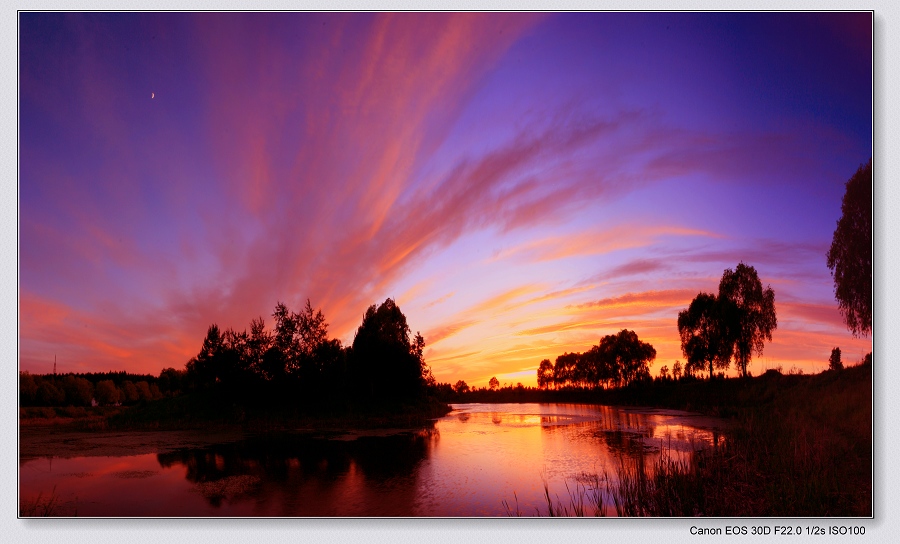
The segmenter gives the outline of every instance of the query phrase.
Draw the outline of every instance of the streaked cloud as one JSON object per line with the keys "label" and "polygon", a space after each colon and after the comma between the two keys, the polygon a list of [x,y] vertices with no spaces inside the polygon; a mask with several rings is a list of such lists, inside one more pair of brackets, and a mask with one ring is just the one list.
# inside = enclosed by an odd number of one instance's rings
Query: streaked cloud
{"label": "streaked cloud", "polygon": [[[41,369],[55,352],[64,368],[150,372],[183,365],[197,350],[210,323],[243,330],[255,316],[269,317],[278,300],[298,309],[307,299],[324,312],[332,335],[349,342],[367,307],[396,296],[414,329],[425,331],[429,360],[440,379],[478,384],[493,375],[514,375],[562,352],[587,350],[600,336],[628,327],[656,345],[660,359],[681,357],[673,317],[700,291],[714,291],[725,267],[751,263],[775,290],[780,329],[766,353],[810,367],[827,345],[865,346],[866,340],[851,339],[829,303],[833,284],[824,262],[846,178],[871,154],[871,88],[860,75],[871,65],[869,36],[854,18],[854,32],[834,41],[834,24],[807,18],[800,37],[771,31],[779,13],[753,19],[760,32],[725,33],[741,14],[604,14],[366,13],[78,14],[24,13],[20,25],[20,367]],[[799,50],[839,52],[826,79],[803,61]],[[682,22],[663,37],[652,21]],[[793,76],[774,80],[771,66]],[[686,26],[707,31],[685,34]]]}

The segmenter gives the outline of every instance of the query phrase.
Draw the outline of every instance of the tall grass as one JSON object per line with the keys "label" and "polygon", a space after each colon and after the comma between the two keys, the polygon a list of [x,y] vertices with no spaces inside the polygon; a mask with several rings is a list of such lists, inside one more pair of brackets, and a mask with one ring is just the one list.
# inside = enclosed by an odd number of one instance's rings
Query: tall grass
{"label": "tall grass", "polygon": [[[544,497],[547,507],[546,514],[535,506],[535,515],[540,516],[546,515],[550,517],[584,517],[588,516],[599,517],[606,515],[605,496],[609,493],[608,486],[608,477],[595,474],[584,474],[565,482],[567,495],[565,504],[556,494],[556,501],[551,496],[548,482],[544,479]],[[520,517],[524,514],[519,507],[517,494],[514,492],[515,508],[506,500],[502,501],[508,516]]]}
{"label": "tall grass", "polygon": [[33,500],[23,502],[20,507],[20,517],[45,517],[69,515],[77,516],[77,497],[73,507],[72,503],[63,504],[56,492],[56,487],[54,486],[50,493],[45,497],[41,491]]}
{"label": "tall grass", "polygon": [[[723,409],[735,411],[736,428],[720,446],[697,450],[685,456],[673,455],[670,449],[662,448],[658,456],[620,457],[614,470],[615,478],[597,477],[606,484],[601,498],[614,506],[618,516],[822,517],[833,516],[871,516],[872,510],[871,364],[813,376],[784,376],[784,381],[750,382],[738,401],[744,403],[751,392],[762,393],[759,405],[746,407],[723,404]],[[586,515],[583,506],[599,486],[581,488],[576,486],[565,505],[553,500],[545,483],[546,513],[538,511],[538,515]]]}

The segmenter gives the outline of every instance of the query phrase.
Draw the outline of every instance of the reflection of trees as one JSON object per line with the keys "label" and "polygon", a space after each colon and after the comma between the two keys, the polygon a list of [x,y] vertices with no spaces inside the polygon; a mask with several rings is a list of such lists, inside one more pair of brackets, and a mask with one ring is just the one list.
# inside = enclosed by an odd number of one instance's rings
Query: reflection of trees
{"label": "reflection of trees", "polygon": [[609,430],[603,429],[595,432],[594,436],[601,438],[611,453],[634,455],[640,454],[652,451],[652,447],[648,446],[644,440],[651,435],[646,432],[628,432],[620,430]]}
{"label": "reflection of trees", "polygon": [[[608,449],[610,453],[632,455],[654,451],[656,447],[647,441],[656,434],[656,425],[653,419],[644,414],[623,411],[614,407],[604,406],[596,406],[599,418],[577,423],[569,423],[570,419],[557,416],[542,416],[542,432],[552,433],[560,430],[564,432],[576,432],[582,440],[595,441],[599,440]],[[560,425],[548,425],[548,423],[564,423]]]}
{"label": "reflection of trees", "polygon": [[[320,515],[316,509],[308,513],[305,508],[323,499],[322,490],[332,487],[347,478],[376,486],[388,480],[399,480],[416,474],[419,463],[430,456],[431,449],[440,436],[433,427],[418,432],[383,436],[362,436],[354,440],[338,440],[298,435],[260,437],[230,444],[158,454],[158,462],[165,468],[181,465],[186,468],[186,477],[213,507],[219,507],[224,502],[238,502],[249,498],[263,504],[273,496],[279,496],[282,503],[294,505],[294,510],[283,515]],[[327,511],[339,514],[342,504],[312,505],[317,508],[335,508]],[[310,497],[309,490],[316,490],[316,497]]]}

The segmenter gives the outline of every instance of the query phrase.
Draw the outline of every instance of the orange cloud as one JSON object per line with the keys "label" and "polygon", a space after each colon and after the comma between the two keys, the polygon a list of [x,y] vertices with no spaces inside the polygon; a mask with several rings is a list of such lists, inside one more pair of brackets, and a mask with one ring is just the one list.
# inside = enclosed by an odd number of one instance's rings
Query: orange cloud
{"label": "orange cloud", "polygon": [[686,289],[637,292],[627,293],[616,297],[612,297],[577,305],[578,310],[592,308],[603,310],[621,308],[667,308],[675,306],[682,306],[687,307],[698,293],[696,290]]}
{"label": "orange cloud", "polygon": [[477,324],[481,321],[475,320],[465,320],[456,322],[428,331],[424,336],[427,344],[432,346],[443,340],[456,334],[462,330]]}
{"label": "orange cloud", "polygon": [[518,256],[529,261],[538,262],[556,260],[574,257],[602,254],[625,249],[630,249],[648,246],[665,236],[696,236],[720,238],[718,234],[702,230],[678,227],[651,227],[643,225],[622,225],[599,231],[587,231],[565,236],[557,236],[541,239],[499,254],[495,259],[502,259]]}

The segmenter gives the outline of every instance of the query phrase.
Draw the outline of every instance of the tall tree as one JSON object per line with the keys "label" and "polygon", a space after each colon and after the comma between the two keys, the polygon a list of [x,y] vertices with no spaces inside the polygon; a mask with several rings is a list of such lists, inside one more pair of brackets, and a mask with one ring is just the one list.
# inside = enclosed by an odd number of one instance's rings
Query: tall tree
{"label": "tall tree", "polygon": [[843,364],[841,360],[841,351],[839,347],[836,347],[832,349],[831,355],[829,359],[829,370],[843,370]]}
{"label": "tall tree", "polygon": [[207,333],[200,351],[198,355],[190,360],[186,365],[186,372],[195,387],[206,387],[214,384],[217,380],[217,365],[222,354],[224,345],[222,336],[220,330],[216,324],[212,324],[208,329]]}
{"label": "tall tree", "polygon": [[612,345],[609,353],[612,354],[621,377],[622,381],[625,385],[640,379],[649,377],[649,366],[656,356],[656,351],[650,343],[641,342],[634,331],[624,329],[615,335],[607,336],[602,339],[600,344],[601,350],[605,343]]}
{"label": "tall tree", "polygon": [[553,363],[551,363],[549,359],[545,359],[540,362],[537,372],[537,384],[540,389],[545,389],[552,385],[554,368]]}
{"label": "tall tree", "polygon": [[554,376],[554,381],[557,386],[570,385],[575,385],[577,380],[576,371],[581,354],[577,353],[565,353],[557,357],[553,368]]}
{"label": "tall tree", "polygon": [[872,322],[872,180],[871,168],[872,163],[871,157],[846,183],[841,209],[842,215],[834,232],[832,244],[827,255],[827,264],[833,276],[835,288],[835,297],[849,329],[854,336],[865,336],[871,332]]}
{"label": "tall tree", "polygon": [[327,324],[324,316],[321,310],[313,310],[310,300],[307,299],[306,305],[300,313],[295,315],[295,319],[299,343],[299,348],[303,356],[309,357],[323,344],[327,341]]}
{"label": "tall tree", "polygon": [[733,343],[729,329],[730,324],[729,313],[725,307],[728,301],[720,301],[716,295],[700,292],[685,311],[679,312],[677,324],[681,340],[682,351],[686,358],[685,370],[691,373],[708,369],[711,380],[715,369],[725,369],[729,366]]}
{"label": "tall tree", "polygon": [[719,303],[728,300],[731,304],[722,308],[732,325],[730,333],[733,340],[733,355],[742,375],[747,376],[747,367],[753,353],[762,356],[765,341],[772,341],[772,331],[778,327],[774,302],[774,292],[769,285],[764,290],[754,267],[740,262],[734,270],[725,269],[719,287]]}
{"label": "tall tree", "polygon": [[406,317],[392,299],[388,298],[379,306],[373,305],[369,307],[355,336],[349,358],[350,372],[360,399],[371,401],[380,398],[390,401],[407,399],[421,395],[429,381],[430,371],[423,359],[424,340],[419,334],[411,341]]}
{"label": "tall tree", "polygon": [[250,368],[256,376],[264,376],[263,364],[264,356],[267,350],[271,347],[272,341],[272,337],[266,329],[264,319],[260,316],[251,320],[250,333],[247,343],[247,351],[248,363]]}

